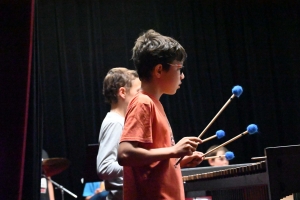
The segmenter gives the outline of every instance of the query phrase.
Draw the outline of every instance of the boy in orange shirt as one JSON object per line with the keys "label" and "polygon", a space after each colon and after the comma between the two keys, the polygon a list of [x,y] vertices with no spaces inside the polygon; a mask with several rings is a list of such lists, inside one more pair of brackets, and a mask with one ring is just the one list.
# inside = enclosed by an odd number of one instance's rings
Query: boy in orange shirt
{"label": "boy in orange shirt", "polygon": [[[118,161],[120,165],[124,166],[123,173],[123,194],[124,200],[154,200],[165,199],[184,200],[184,191],[181,171],[181,167],[194,167],[202,162],[202,153],[196,151],[197,145],[203,141],[196,137],[185,137],[175,144],[172,131],[162,105],[159,100],[163,94],[173,95],[180,88],[181,82],[184,77],[182,70],[186,55],[184,48],[175,39],[159,34],[153,30],[149,30],[136,40],[132,57],[140,79],[142,83],[141,90],[131,101],[128,106],[125,118],[125,123],[118,150]],[[177,159],[185,156],[178,166],[175,166]]]}

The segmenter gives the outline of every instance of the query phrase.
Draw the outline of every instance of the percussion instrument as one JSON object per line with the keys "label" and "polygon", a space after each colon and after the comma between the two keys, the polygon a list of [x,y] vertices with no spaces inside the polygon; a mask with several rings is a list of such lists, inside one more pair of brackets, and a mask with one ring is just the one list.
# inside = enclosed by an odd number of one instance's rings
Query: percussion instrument
{"label": "percussion instrument", "polygon": [[[300,177],[300,164],[299,160],[300,156],[300,145],[290,145],[292,146],[269,147],[265,149],[266,160],[255,163],[249,163],[216,167],[205,167],[186,169],[182,169],[182,172],[186,197],[196,197],[199,191],[204,191],[211,194],[213,200],[259,200],[278,200],[294,193],[300,192],[298,177]],[[294,199],[298,196],[298,194],[294,195]]]}
{"label": "percussion instrument", "polygon": [[69,167],[70,163],[68,159],[64,158],[49,158],[47,159],[43,159],[42,162],[42,169],[44,173],[47,177],[51,177],[52,176],[60,173]]}

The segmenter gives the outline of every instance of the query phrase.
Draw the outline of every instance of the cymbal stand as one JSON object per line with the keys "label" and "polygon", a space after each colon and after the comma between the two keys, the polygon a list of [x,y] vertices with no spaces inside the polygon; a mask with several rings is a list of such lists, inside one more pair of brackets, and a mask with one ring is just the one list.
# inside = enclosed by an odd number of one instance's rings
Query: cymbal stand
{"label": "cymbal stand", "polygon": [[44,175],[43,176],[47,178],[47,180],[52,182],[56,187],[57,185],[57,188],[61,190],[62,200],[64,200],[64,191],[68,193],[75,198],[77,198],[77,195],[74,194],[65,188],[61,185],[57,183],[51,179],[50,179]]}

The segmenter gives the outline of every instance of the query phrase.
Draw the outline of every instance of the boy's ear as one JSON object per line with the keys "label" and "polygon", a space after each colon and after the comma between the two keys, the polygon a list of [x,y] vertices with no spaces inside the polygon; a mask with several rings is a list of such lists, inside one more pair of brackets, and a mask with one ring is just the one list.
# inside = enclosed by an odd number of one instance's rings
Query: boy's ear
{"label": "boy's ear", "polygon": [[160,77],[163,70],[163,68],[162,64],[157,64],[154,69],[154,74],[158,79]]}
{"label": "boy's ear", "polygon": [[118,91],[118,95],[123,99],[125,99],[126,93],[126,88],[124,87],[120,87]]}
{"label": "boy's ear", "polygon": [[208,159],[208,162],[210,166],[214,166],[214,159]]}

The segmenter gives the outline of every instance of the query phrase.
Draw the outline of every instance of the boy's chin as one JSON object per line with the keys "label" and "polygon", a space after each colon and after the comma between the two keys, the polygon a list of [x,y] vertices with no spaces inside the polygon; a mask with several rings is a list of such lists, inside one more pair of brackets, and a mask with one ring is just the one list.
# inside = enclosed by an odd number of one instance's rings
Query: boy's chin
{"label": "boy's chin", "polygon": [[174,90],[176,91],[166,93],[164,93],[168,95],[172,95],[176,94],[177,90]]}

